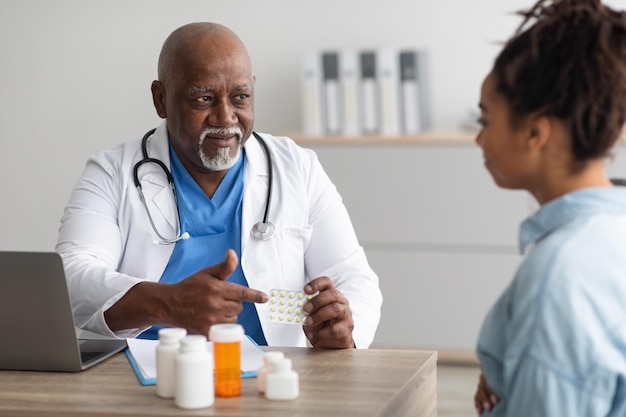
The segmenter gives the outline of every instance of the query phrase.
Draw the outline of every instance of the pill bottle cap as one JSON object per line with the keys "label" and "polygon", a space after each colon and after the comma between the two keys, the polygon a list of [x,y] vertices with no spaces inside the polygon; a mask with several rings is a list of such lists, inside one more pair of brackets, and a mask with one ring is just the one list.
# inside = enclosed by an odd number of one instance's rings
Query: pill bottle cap
{"label": "pill bottle cap", "polygon": [[215,324],[217,325],[212,325],[209,331],[209,338],[211,341],[225,343],[240,342],[244,335],[244,330],[242,326],[238,324]]}
{"label": "pill bottle cap", "polygon": [[187,333],[186,329],[182,328],[173,327],[171,328],[163,328],[158,331],[158,337],[160,341],[177,341],[185,337]]}
{"label": "pill bottle cap", "polygon": [[274,371],[282,371],[291,370],[292,368],[292,363],[291,359],[286,358],[282,358],[276,360],[272,362],[272,366]]}
{"label": "pill bottle cap", "polygon": [[263,360],[265,364],[269,364],[277,360],[284,358],[284,352],[278,351],[268,351],[270,352],[265,352],[263,355]]}
{"label": "pill bottle cap", "polygon": [[207,338],[203,335],[190,335],[180,340],[181,348],[181,352],[202,351],[208,350],[206,344]]}

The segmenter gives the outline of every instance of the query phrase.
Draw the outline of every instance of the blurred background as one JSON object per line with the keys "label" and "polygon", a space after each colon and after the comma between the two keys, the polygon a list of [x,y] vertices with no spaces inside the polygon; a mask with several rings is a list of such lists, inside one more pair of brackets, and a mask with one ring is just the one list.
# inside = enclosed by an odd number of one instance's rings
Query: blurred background
{"label": "blurred background", "polygon": [[212,21],[222,23],[235,31],[246,44],[252,57],[256,76],[256,130],[278,134],[301,131],[301,102],[300,67],[302,53],[307,50],[329,48],[363,48],[393,46],[421,48],[429,52],[432,125],[437,128],[456,128],[467,122],[468,116],[476,107],[480,84],[502,42],[512,33],[519,21],[511,14],[529,2],[518,0],[385,0],[338,1],[240,0],[235,2],[208,0],[89,0],[0,0],[0,191],[2,195],[0,210],[1,249],[53,250],[59,219],[72,187],[82,171],[86,158],[95,152],[141,136],[159,122],[151,103],[150,84],[156,77],[156,62],[163,41],[172,30],[192,21]]}

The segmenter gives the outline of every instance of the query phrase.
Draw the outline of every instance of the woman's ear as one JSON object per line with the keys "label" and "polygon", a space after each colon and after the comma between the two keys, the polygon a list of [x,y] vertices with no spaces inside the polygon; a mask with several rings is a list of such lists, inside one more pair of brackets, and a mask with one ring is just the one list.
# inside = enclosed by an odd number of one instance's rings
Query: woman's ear
{"label": "woman's ear", "polygon": [[543,115],[529,115],[527,122],[528,122],[527,129],[528,134],[527,141],[527,146],[531,149],[541,150],[548,144],[552,131],[552,127],[553,120],[547,116]]}
{"label": "woman's ear", "polygon": [[160,81],[156,80],[152,82],[151,89],[153,99],[153,103],[157,113],[159,117],[164,119],[167,117],[166,114],[165,98],[166,92],[163,85]]}

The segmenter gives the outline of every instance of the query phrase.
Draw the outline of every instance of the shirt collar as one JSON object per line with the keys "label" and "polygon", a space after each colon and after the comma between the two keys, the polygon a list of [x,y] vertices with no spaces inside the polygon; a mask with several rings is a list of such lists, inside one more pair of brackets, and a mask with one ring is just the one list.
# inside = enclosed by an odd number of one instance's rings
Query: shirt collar
{"label": "shirt collar", "polygon": [[530,244],[535,244],[553,231],[576,218],[589,216],[597,214],[621,214],[626,215],[626,187],[609,187],[587,188],[571,192],[545,204],[536,212],[521,224],[519,236],[519,245],[520,253],[524,253]]}

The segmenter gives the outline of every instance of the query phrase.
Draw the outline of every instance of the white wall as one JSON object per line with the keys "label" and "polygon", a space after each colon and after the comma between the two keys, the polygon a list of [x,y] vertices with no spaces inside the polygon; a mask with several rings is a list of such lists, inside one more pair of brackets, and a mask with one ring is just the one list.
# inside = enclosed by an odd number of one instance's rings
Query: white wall
{"label": "white wall", "polygon": [[[254,61],[257,78],[257,130],[275,133],[295,132],[300,129],[300,101],[299,64],[301,51],[319,47],[367,47],[391,44],[424,47],[431,52],[432,111],[436,128],[457,127],[477,105],[479,85],[499,48],[497,44],[511,34],[519,21],[510,12],[530,5],[531,0],[318,0],[314,1],[268,0],[213,1],[209,0],[99,0],[0,0],[0,250],[52,250],[64,204],[89,155],[97,151],[140,136],[158,122],[151,103],[149,87],[156,74],[156,61],[163,40],[173,29],[188,22],[206,20],[220,22],[235,30],[247,45]],[[624,0],[612,1],[623,5]]]}
{"label": "white wall", "polygon": [[0,250],[53,250],[62,209],[87,157],[97,151],[140,136],[158,123],[151,101],[149,87],[156,74],[156,60],[163,41],[173,29],[188,22],[208,20],[222,23],[236,31],[247,45],[253,58],[257,80],[256,88],[257,130],[275,133],[295,132],[300,129],[300,101],[299,64],[301,51],[319,47],[367,47],[391,44],[424,47],[431,51],[431,62],[434,122],[437,127],[457,127],[476,104],[479,85],[497,50],[494,42],[502,40],[514,29],[515,21],[507,13],[529,2],[516,0],[386,0],[336,1],[251,0],[225,1],[108,0],[104,1],[67,0],[0,0],[0,237]]}

